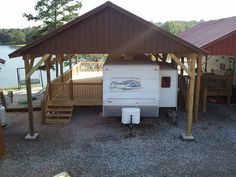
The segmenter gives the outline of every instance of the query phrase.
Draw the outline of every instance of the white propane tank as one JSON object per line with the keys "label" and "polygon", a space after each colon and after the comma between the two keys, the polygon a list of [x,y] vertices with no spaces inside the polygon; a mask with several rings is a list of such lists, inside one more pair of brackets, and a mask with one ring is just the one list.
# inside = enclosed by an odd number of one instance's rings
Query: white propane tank
{"label": "white propane tank", "polygon": [[122,108],[122,123],[125,124],[130,124],[131,122],[131,114],[132,116],[132,123],[135,124],[139,124],[140,122],[140,108]]}
{"label": "white propane tank", "polygon": [[0,118],[1,126],[6,126],[7,124],[6,118],[6,114],[5,107],[1,105],[0,106]]}

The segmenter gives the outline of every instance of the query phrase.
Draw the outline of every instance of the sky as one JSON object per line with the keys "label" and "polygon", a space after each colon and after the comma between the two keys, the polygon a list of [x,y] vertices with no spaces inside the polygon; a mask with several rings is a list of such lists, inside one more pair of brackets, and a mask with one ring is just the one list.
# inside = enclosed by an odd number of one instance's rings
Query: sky
{"label": "sky", "polygon": [[[163,22],[173,20],[189,21],[192,20],[210,20],[228,17],[232,16],[236,16],[236,0],[110,0],[110,1],[135,14],[141,17],[146,20],[156,22]],[[31,22],[27,21],[22,15],[24,13],[34,13],[34,7],[37,1],[38,0],[0,0],[0,28],[23,28],[37,25],[39,23]],[[83,5],[80,11],[80,15],[81,15],[106,2],[106,0],[81,0]]]}

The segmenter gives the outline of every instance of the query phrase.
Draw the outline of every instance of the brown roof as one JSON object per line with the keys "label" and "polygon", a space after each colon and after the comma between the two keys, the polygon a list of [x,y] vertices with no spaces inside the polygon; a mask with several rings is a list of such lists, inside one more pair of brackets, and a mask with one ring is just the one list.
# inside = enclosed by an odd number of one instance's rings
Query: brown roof
{"label": "brown roof", "polygon": [[205,22],[202,22],[195,26],[191,28],[186,30],[178,36],[185,40],[203,49],[208,50],[209,54],[222,55],[236,55],[236,15],[235,17],[231,17],[222,19],[209,21]]}
{"label": "brown roof", "polygon": [[160,52],[167,53],[171,52],[179,54],[182,53],[200,53],[205,55],[207,52],[185,41],[180,38],[165,31],[151,23],[135,15],[108,1],[102,5],[68,23],[44,36],[30,44],[23,47],[8,55],[11,58],[28,54],[32,54],[38,56],[49,53],[52,54],[60,54],[67,53],[69,54],[78,53],[82,54],[87,53],[154,53]]}

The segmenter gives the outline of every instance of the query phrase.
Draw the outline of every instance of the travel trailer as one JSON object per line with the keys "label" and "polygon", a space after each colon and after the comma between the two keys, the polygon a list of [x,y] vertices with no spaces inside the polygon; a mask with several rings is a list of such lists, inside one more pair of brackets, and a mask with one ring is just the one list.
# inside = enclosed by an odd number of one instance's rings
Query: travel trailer
{"label": "travel trailer", "polygon": [[152,61],[150,56],[146,55],[137,55],[133,56],[121,55],[109,55],[104,65],[103,72],[103,117],[120,117],[122,114],[122,108],[140,108],[140,117],[158,117],[159,113],[159,108],[164,107],[173,108],[177,109],[177,98],[178,76],[177,69],[172,67],[165,63],[159,63],[155,61]]}

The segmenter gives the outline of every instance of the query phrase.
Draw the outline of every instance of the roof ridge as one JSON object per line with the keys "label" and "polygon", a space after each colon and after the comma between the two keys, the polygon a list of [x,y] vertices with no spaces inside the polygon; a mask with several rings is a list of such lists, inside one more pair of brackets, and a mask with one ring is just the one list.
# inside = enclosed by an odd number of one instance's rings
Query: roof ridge
{"label": "roof ridge", "polygon": [[87,18],[95,14],[108,7],[112,8],[112,9],[124,14],[125,15],[135,20],[140,22],[145,25],[146,25],[155,30],[170,38],[175,41],[180,43],[186,47],[192,50],[200,52],[206,54],[207,52],[182,39],[179,37],[172,34],[157,26],[150,22],[149,22],[142,18],[136,15],[109,1],[107,1],[101,5],[75,19],[60,27],[37,39],[31,43],[15,51],[10,54],[9,55],[10,58],[24,54],[24,50],[25,51],[31,48],[48,39],[56,35],[73,26]]}

